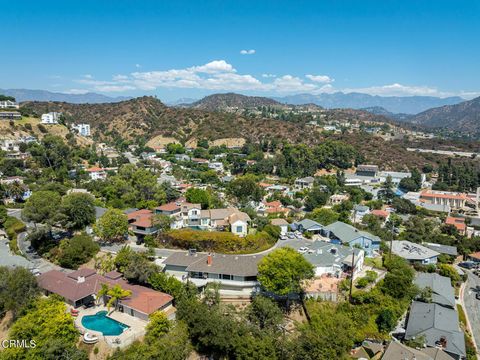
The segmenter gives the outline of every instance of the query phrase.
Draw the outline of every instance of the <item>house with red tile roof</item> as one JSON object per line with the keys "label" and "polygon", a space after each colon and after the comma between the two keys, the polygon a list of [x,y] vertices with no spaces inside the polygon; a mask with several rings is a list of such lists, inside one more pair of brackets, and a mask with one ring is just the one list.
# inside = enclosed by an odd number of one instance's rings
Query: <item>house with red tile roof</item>
{"label": "house with red tile roof", "polygon": [[106,179],[107,175],[107,174],[104,168],[101,168],[97,166],[93,167],[84,170],[88,173],[91,180],[102,180]]}
{"label": "house with red tile roof", "polygon": [[371,210],[370,213],[371,214],[382,219],[386,221],[389,218],[390,214],[388,211],[379,209],[373,209],[375,210]]}
{"label": "house with red tile roof", "polygon": [[[148,320],[149,315],[156,311],[163,311],[167,313],[170,318],[174,318],[175,310],[172,304],[173,300],[172,296],[143,286],[131,284],[122,278],[122,274],[115,271],[108,272],[104,275],[97,274],[95,270],[91,269],[80,269],[69,274],[56,270],[52,270],[38,276],[37,280],[40,287],[44,290],[46,294],[56,294],[64,298],[66,302],[75,307],[79,307],[93,302],[97,299],[97,295],[103,284],[107,284],[110,288],[118,284],[122,289],[131,291],[131,295],[119,301],[119,311],[144,320]],[[108,301],[107,295],[103,300]]]}
{"label": "house with red tile roof", "polygon": [[153,218],[154,214],[151,210],[145,209],[140,209],[127,214],[129,225],[130,223],[130,228],[137,237],[137,239],[141,242],[146,235],[154,235],[158,232],[158,228],[153,224]]}
{"label": "house with red tile roof", "polygon": [[452,225],[458,230],[459,234],[464,235],[466,235],[467,231],[467,226],[464,218],[451,217],[447,217],[445,220],[445,224],[450,225]]}

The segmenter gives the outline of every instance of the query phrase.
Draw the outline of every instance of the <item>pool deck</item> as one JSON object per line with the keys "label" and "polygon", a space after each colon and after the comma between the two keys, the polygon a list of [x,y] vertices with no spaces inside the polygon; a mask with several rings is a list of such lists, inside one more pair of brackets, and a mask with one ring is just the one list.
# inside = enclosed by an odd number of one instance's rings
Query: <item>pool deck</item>
{"label": "pool deck", "polygon": [[101,305],[85,309],[79,309],[79,315],[75,319],[75,325],[83,335],[86,332],[96,335],[99,339],[104,341],[111,347],[122,348],[130,344],[134,341],[140,339],[145,335],[147,322],[124,313],[117,311],[113,311],[112,307],[107,316],[130,327],[124,330],[122,334],[111,336],[106,336],[99,332],[85,328],[82,324],[82,317],[90,315],[94,315],[98,312],[103,311],[108,311],[107,307],[102,305]]}

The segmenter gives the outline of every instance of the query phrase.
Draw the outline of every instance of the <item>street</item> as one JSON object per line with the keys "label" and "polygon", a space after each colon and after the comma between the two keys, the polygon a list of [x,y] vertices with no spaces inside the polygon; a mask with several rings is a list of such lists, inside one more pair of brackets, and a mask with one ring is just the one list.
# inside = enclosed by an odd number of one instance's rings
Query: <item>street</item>
{"label": "street", "polygon": [[480,287],[480,278],[471,271],[463,269],[468,275],[468,278],[465,287],[463,299],[466,314],[469,320],[473,335],[476,343],[477,349],[480,349],[480,301],[475,298],[477,285]]}

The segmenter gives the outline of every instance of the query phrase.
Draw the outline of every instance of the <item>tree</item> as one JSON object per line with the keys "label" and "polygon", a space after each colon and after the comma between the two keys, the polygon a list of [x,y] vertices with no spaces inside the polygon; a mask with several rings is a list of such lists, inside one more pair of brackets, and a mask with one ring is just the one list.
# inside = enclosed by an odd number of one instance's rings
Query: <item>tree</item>
{"label": "tree", "polygon": [[163,232],[170,230],[171,225],[173,222],[173,218],[167,215],[161,214],[155,214],[153,217],[153,225],[158,229]]}
{"label": "tree", "polygon": [[[37,347],[21,348],[12,348],[4,349],[0,354],[0,358],[5,359],[57,359],[66,358],[78,360],[84,360],[89,359],[84,351],[79,353],[75,346],[77,342],[79,333],[75,327],[72,316],[67,311],[67,307],[60,297],[52,295],[47,298],[38,298],[29,308],[27,312],[14,323],[10,330],[9,335],[9,339],[26,339],[35,341]],[[75,355],[69,358],[65,355]],[[62,343],[58,343],[59,338]]]}
{"label": "tree", "polygon": [[448,277],[451,279],[452,285],[455,285],[455,283],[460,281],[461,279],[460,275],[458,273],[452,265],[446,264],[438,264],[439,274],[442,276]]}
{"label": "tree", "polygon": [[257,296],[253,298],[251,303],[247,309],[247,316],[250,321],[261,329],[266,329],[277,330],[279,325],[283,322],[283,315],[280,309],[274,301],[266,297],[262,296]]}
{"label": "tree", "polygon": [[146,327],[147,333],[145,339],[146,343],[153,343],[157,339],[168,333],[172,327],[172,323],[168,319],[163,311],[157,311],[153,313],[148,317],[150,321]]}
{"label": "tree", "polygon": [[73,238],[63,240],[60,244],[58,258],[58,262],[60,266],[72,269],[76,269],[80,265],[85,263],[91,259],[100,249],[99,245],[93,241],[91,237],[85,233],[81,233],[72,237]]}
{"label": "tree", "polygon": [[36,279],[30,271],[22,267],[11,269],[4,267],[0,267],[0,317],[7,311],[12,311],[15,319],[17,314],[39,295],[39,290]]}
{"label": "tree", "polygon": [[208,209],[210,206],[210,195],[208,191],[206,190],[201,189],[197,188],[189,188],[186,193],[186,200],[191,203],[197,204],[201,204],[202,209]]}
{"label": "tree", "polygon": [[379,192],[379,197],[386,200],[391,200],[394,198],[395,194],[393,190],[394,186],[394,185],[392,181],[392,176],[388,175],[385,181],[382,185],[381,189]]}
{"label": "tree", "polygon": [[416,212],[416,208],[415,204],[414,204],[407,199],[402,198],[398,197],[395,197],[392,202],[392,204],[399,214],[415,214]]}
{"label": "tree", "polygon": [[94,226],[94,230],[95,234],[105,241],[110,242],[116,242],[123,241],[128,231],[128,217],[121,210],[115,209],[108,209],[100,218]]}
{"label": "tree", "polygon": [[110,299],[107,303],[107,307],[109,310],[112,306],[114,306],[114,310],[117,310],[119,302],[119,301],[132,295],[132,291],[123,289],[119,284],[116,284],[108,290],[107,295]]}
{"label": "tree", "polygon": [[293,293],[302,293],[302,282],[307,279],[313,278],[314,274],[313,266],[300,254],[292,248],[286,247],[274,250],[263,258],[258,265],[258,279],[261,285],[265,290],[281,296],[286,296]]}
{"label": "tree", "polygon": [[307,217],[316,221],[325,226],[329,225],[335,222],[339,219],[339,214],[331,209],[327,208],[315,208]]}
{"label": "tree", "polygon": [[82,193],[73,193],[63,197],[60,211],[64,217],[64,226],[69,229],[76,230],[84,229],[88,225],[94,223],[96,218],[95,213],[94,198],[90,194]]}
{"label": "tree", "polygon": [[257,183],[255,176],[250,174],[242,176],[236,178],[230,182],[227,189],[229,193],[237,198],[240,202],[244,203],[250,201],[260,201],[263,195],[263,191]]}
{"label": "tree", "polygon": [[14,182],[8,185],[7,186],[7,192],[10,197],[15,201],[17,202],[23,199],[23,197],[27,189],[27,187],[22,183],[18,181],[14,181]]}
{"label": "tree", "polygon": [[51,191],[37,191],[30,196],[25,205],[22,212],[22,218],[28,221],[31,221],[35,223],[44,223],[50,225],[52,225],[59,220],[59,211],[61,202],[61,198],[58,193]]}
{"label": "tree", "polygon": [[379,331],[385,333],[387,333],[393,330],[397,322],[397,319],[395,315],[391,309],[387,308],[385,308],[380,312],[376,319],[376,323]]}
{"label": "tree", "polygon": [[307,211],[311,211],[316,208],[319,207],[317,208],[324,206],[327,202],[329,198],[329,193],[326,192],[322,190],[318,187],[314,187],[308,194],[305,200],[305,208]]}

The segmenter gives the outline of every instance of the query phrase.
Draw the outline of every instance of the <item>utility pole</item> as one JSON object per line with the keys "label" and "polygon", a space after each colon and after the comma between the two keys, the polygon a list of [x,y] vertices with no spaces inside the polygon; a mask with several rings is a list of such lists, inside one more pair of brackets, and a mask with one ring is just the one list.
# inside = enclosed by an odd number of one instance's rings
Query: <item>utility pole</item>
{"label": "utility pole", "polygon": [[391,224],[391,234],[390,245],[389,260],[391,260],[392,256],[393,239],[394,233],[394,225],[393,221],[390,220]]}
{"label": "utility pole", "polygon": [[351,304],[352,302],[352,298],[353,282],[354,278],[355,262],[355,254],[354,250],[355,250],[353,247],[352,251],[352,255],[351,272],[350,287],[349,296],[349,300]]}

